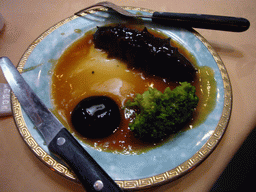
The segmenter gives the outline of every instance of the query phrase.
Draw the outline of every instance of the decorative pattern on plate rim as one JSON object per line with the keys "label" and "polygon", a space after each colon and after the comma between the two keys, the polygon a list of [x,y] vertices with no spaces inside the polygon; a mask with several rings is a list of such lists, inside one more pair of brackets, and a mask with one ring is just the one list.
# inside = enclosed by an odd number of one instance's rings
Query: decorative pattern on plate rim
{"label": "decorative pattern on plate rim", "polygon": [[[193,30],[192,29],[192,33],[205,45],[212,55],[218,66],[223,80],[224,88],[224,106],[221,117],[217,126],[213,133],[208,140],[198,152],[192,156],[192,157],[175,168],[160,174],[151,177],[135,180],[117,180],[116,182],[121,188],[126,189],[133,189],[146,188],[157,185],[163,184],[174,180],[180,177],[188,172],[192,170],[202,162],[213,150],[217,145],[221,139],[229,122],[229,118],[231,113],[232,99],[232,92],[230,80],[225,67],[222,61],[216,52],[210,44],[200,34]],[[36,156],[52,170],[57,172],[67,178],[77,182],[76,176],[72,172],[69,168],[65,166],[58,162],[43,150],[37,143],[31,135],[26,125],[22,114],[21,107],[16,97],[15,97],[13,93],[11,97],[13,114],[18,130],[26,143]],[[74,15],[67,18],[61,21],[47,30],[36,39],[28,48],[23,55],[18,65],[17,69],[21,72],[29,56],[35,47],[48,35],[61,26],[78,17]],[[148,9],[143,8],[129,7],[122,7],[128,10],[132,10],[153,13],[153,11]],[[99,11],[103,11],[106,9],[94,9],[87,12],[88,14]]]}

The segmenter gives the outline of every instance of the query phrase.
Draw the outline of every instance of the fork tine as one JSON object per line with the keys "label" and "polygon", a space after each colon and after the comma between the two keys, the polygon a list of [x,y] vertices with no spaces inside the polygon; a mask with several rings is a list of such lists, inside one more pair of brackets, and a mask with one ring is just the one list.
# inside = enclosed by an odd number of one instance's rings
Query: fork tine
{"label": "fork tine", "polygon": [[125,10],[119,6],[118,6],[115,4],[110,2],[104,1],[106,2],[102,2],[101,5],[105,7],[110,8],[114,10],[120,14],[130,17],[136,17],[137,15],[131,13]]}
{"label": "fork tine", "polygon": [[93,5],[92,5],[81,10],[75,13],[75,15],[80,16],[81,16],[81,13],[85,12],[85,11],[94,7],[101,6],[101,2],[98,3]]}
{"label": "fork tine", "polygon": [[131,13],[112,3],[111,2],[103,1],[104,2],[100,2],[85,8],[75,13],[75,15],[80,16],[81,16],[81,12],[82,13],[89,9],[94,7],[101,6],[103,7],[112,9],[121,14],[129,17],[136,17],[137,15]]}

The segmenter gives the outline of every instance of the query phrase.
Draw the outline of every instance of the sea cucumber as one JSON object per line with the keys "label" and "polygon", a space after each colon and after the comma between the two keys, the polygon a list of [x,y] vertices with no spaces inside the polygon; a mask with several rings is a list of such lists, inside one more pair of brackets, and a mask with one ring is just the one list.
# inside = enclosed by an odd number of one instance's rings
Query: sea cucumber
{"label": "sea cucumber", "polygon": [[171,81],[186,81],[190,82],[193,81],[196,73],[196,69],[194,67],[183,55],[179,53],[178,48],[171,46],[170,42],[171,38],[164,39],[156,37],[149,32],[146,27],[142,31],[131,29],[119,25],[115,26],[109,26],[99,27],[93,36],[93,41],[95,45],[95,48],[101,49],[107,52],[110,57],[121,59],[123,61],[128,63],[129,68],[135,68],[144,70],[147,74],[159,76],[167,79]]}

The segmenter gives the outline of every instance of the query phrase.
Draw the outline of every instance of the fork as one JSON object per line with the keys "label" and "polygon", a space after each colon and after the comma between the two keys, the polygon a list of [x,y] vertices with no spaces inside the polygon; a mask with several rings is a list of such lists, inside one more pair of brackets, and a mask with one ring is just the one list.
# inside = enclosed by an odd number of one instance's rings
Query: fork
{"label": "fork", "polygon": [[150,15],[140,15],[131,13],[120,7],[110,2],[104,1],[105,2],[100,2],[83,9],[74,14],[78,16],[82,16],[82,13],[87,12],[85,11],[94,7],[102,7],[109,8],[127,17],[140,18],[151,18],[153,22],[161,24],[173,26],[177,27],[190,28],[190,27],[197,28],[209,29],[226,31],[237,32],[241,32],[245,31],[250,27],[250,23],[247,19],[239,17],[219,16],[214,15],[198,14],[181,13],[161,12],[154,12]]}

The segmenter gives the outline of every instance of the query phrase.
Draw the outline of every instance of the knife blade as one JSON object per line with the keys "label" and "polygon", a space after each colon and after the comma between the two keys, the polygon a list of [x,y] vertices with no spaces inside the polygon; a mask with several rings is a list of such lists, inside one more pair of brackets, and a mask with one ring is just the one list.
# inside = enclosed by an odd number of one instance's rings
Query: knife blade
{"label": "knife blade", "polygon": [[26,82],[19,72],[12,63],[9,58],[5,57],[0,57],[0,65],[4,75],[10,87],[17,98],[23,109],[37,128],[41,134],[45,141],[50,151],[51,152],[60,157],[69,165],[76,175],[86,190],[91,191],[100,191],[105,192],[112,191],[122,191],[120,187],[116,183],[85,150],[54,115],[51,112],[34,92],[31,88]]}

